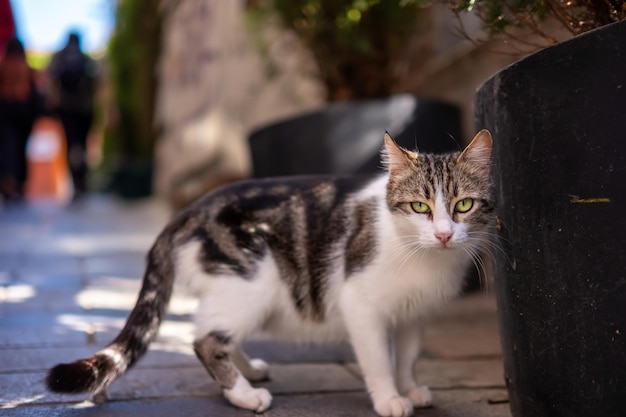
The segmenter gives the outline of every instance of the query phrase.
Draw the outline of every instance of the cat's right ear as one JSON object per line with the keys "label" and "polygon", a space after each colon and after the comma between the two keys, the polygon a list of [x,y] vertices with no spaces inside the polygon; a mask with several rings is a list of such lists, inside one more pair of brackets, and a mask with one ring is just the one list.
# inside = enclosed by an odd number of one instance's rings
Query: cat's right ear
{"label": "cat's right ear", "polygon": [[391,175],[405,170],[414,165],[414,162],[417,158],[417,154],[409,151],[399,146],[393,139],[388,132],[385,132],[384,140],[385,144],[383,152],[383,162]]}
{"label": "cat's right ear", "polygon": [[484,129],[477,133],[470,143],[457,158],[457,163],[462,162],[466,162],[483,166],[487,168],[489,165],[493,142],[492,137],[489,131]]}

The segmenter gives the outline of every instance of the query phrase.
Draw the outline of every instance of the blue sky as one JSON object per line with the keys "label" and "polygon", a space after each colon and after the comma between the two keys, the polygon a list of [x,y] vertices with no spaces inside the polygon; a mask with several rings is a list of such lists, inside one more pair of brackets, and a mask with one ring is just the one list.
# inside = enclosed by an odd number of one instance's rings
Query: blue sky
{"label": "blue sky", "polygon": [[59,49],[66,43],[68,30],[77,29],[83,34],[82,46],[85,50],[90,52],[101,50],[105,47],[114,25],[114,12],[115,0],[10,0],[15,18],[18,36],[24,43],[27,49],[39,52],[53,52]]}

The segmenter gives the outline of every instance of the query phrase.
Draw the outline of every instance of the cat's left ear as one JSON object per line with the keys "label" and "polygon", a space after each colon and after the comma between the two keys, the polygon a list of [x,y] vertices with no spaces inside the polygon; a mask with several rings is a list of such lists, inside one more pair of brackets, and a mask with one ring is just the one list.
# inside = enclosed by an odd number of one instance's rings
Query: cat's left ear
{"label": "cat's left ear", "polygon": [[484,129],[477,133],[470,143],[457,158],[457,163],[463,162],[477,165],[481,165],[487,168],[489,165],[492,147],[492,137],[489,131]]}
{"label": "cat's left ear", "polygon": [[385,133],[384,139],[385,145],[383,152],[383,162],[391,175],[405,170],[414,164],[414,162],[417,158],[418,155],[403,148],[397,144],[387,131]]}

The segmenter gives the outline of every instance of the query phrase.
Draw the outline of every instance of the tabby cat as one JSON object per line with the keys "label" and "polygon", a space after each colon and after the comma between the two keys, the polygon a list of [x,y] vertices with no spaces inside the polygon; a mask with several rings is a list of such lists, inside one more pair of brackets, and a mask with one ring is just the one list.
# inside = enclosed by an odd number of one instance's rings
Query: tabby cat
{"label": "tabby cat", "polygon": [[96,400],[104,400],[106,387],[140,359],[158,332],[176,279],[199,297],[194,348],[197,357],[233,405],[260,413],[269,408],[272,398],[266,389],[252,387],[250,383],[268,378],[268,365],[262,359],[249,359],[240,348],[241,342],[259,329],[280,338],[300,342],[351,341],[376,412],[382,416],[410,416],[415,408],[431,404],[431,391],[416,384],[413,371],[420,348],[420,330],[427,317],[462,290],[464,273],[488,245],[489,228],[494,208],[490,175],[491,134],[483,129],[462,152],[442,155],[415,153],[399,147],[387,133],[384,139],[383,160],[387,171],[372,177],[294,177],[253,180],[227,186],[207,195],[175,217],[157,239],[147,257],[147,268],[138,300],[123,329],[113,342],[89,358],[53,367],[47,377],[49,390],[68,393],[94,391]]}

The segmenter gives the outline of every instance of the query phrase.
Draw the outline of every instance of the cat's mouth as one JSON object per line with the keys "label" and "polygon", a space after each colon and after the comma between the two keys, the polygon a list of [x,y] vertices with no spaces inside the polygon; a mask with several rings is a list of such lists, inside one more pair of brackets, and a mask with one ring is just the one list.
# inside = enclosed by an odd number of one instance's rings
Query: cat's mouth
{"label": "cat's mouth", "polygon": [[449,241],[445,242],[438,241],[433,245],[434,249],[437,249],[442,251],[455,249],[459,246],[455,243],[457,242]]}

